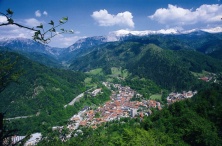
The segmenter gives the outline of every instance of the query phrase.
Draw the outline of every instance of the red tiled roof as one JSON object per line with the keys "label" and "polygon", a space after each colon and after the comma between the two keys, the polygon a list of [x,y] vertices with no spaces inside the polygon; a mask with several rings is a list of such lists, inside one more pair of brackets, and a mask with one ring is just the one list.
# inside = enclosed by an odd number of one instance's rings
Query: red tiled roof
{"label": "red tiled roof", "polygon": [[85,126],[87,123],[87,121],[81,121],[79,125],[81,126]]}

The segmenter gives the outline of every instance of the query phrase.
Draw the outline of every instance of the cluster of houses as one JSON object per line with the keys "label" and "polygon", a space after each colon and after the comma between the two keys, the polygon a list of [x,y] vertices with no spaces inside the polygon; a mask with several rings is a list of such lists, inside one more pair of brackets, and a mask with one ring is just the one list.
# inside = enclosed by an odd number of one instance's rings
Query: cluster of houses
{"label": "cluster of houses", "polygon": [[212,73],[207,73],[206,75],[198,78],[199,79],[206,82],[211,82],[209,81],[214,80],[214,84],[216,81],[216,74]]}
{"label": "cluster of houses", "polygon": [[192,92],[194,91],[187,91],[189,92],[183,91],[183,93],[173,93],[175,92],[170,93],[168,97],[167,98],[167,103],[169,104],[182,100],[187,99],[193,97],[196,93],[197,95],[197,91]]}
{"label": "cluster of houses", "polygon": [[[162,106],[160,102],[153,100],[145,100],[143,99],[139,101],[132,101],[131,98],[141,98],[142,96],[127,86],[125,87],[119,84],[114,84],[107,82],[105,82],[102,84],[111,89],[111,86],[115,88],[115,91],[112,90],[112,94],[109,101],[95,109],[91,109],[90,107],[85,107],[77,114],[71,117],[67,126],[69,130],[69,135],[61,135],[60,140],[65,141],[71,137],[72,133],[75,131],[75,134],[73,135],[78,135],[79,132],[76,132],[75,130],[81,126],[85,126],[95,128],[103,123],[105,123],[114,120],[119,120],[120,118],[127,117],[135,118],[136,116],[142,120],[144,116],[148,116],[152,113],[151,109],[154,108],[161,110]],[[167,99],[168,104],[174,103],[174,102],[182,100],[193,97],[198,91],[184,91],[181,93],[170,93]],[[30,140],[27,141],[25,145],[36,145],[42,137],[40,133],[36,133],[31,136]],[[96,96],[100,93],[102,93],[102,89],[100,88],[94,90],[90,92],[92,98]],[[56,126],[51,128],[53,130],[57,130],[61,132],[65,126]],[[15,143],[26,137],[13,137],[12,141]]]}
{"label": "cluster of houses", "polygon": [[[119,84],[112,84],[113,87],[117,89],[116,91],[112,91],[112,95],[110,96],[110,100],[105,103],[105,104],[100,106],[96,109],[91,109],[90,107],[86,107],[81,111],[77,114],[72,117],[67,127],[70,131],[77,129],[80,126],[89,126],[93,128],[97,128],[97,126],[103,123],[114,120],[117,120],[123,117],[136,117],[136,116],[141,118],[145,115],[147,116],[151,114],[153,112],[149,109],[152,108],[158,108],[160,111],[162,107],[161,107],[161,103],[154,100],[143,100],[139,102],[140,101],[131,101],[131,99],[135,96],[141,97],[141,95],[140,94],[136,94],[136,92],[129,87],[124,87]],[[109,88],[111,85],[111,83],[106,82],[102,83]],[[96,93],[102,92],[101,91],[101,89],[95,89]]]}

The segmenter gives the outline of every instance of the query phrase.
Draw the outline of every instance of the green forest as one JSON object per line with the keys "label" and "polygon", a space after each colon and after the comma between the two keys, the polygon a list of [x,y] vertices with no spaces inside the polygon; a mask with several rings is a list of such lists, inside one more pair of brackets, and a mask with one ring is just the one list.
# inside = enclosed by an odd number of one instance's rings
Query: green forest
{"label": "green forest", "polygon": [[105,75],[106,74],[112,74],[111,69],[114,67],[120,68],[127,69],[132,79],[137,75],[140,79],[144,78],[147,80],[151,80],[162,88],[173,91],[187,90],[196,89],[203,85],[193,76],[191,72],[195,72],[199,73],[203,71],[218,73],[222,71],[221,60],[213,58],[202,53],[192,50],[169,50],[161,48],[154,44],[146,44],[135,42],[126,42],[121,42],[107,43],[96,48],[90,53],[81,57],[75,59],[72,63],[70,67],[71,69],[86,72],[98,68],[102,68]]}
{"label": "green forest", "polygon": [[[7,61],[16,63],[12,72],[19,72],[19,79],[15,82],[11,82],[7,87],[7,88],[0,93],[0,97],[1,101],[0,104],[1,112],[5,112],[5,118],[11,118],[23,116],[28,116],[28,118],[22,119],[14,119],[4,121],[7,123],[8,129],[19,129],[17,134],[22,135],[29,133],[38,132],[47,133],[51,128],[53,126],[66,124],[69,118],[76,113],[81,110],[84,106],[97,105],[101,104],[109,99],[110,91],[105,88],[97,79],[92,80],[91,82],[86,84],[84,81],[89,76],[83,73],[60,69],[47,67],[38,63],[33,62],[26,58],[16,53],[8,52],[2,52],[1,62]],[[98,96],[98,98],[83,98],[73,106],[68,106],[64,108],[71,100],[81,93],[86,91],[90,87],[92,87],[88,85],[91,84],[94,86],[103,88],[103,95]]]}

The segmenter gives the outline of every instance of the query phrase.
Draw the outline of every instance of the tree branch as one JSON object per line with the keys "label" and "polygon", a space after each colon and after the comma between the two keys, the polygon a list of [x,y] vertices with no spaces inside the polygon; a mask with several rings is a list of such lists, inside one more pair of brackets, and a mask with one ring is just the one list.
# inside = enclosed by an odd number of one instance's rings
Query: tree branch
{"label": "tree branch", "polygon": [[50,23],[47,23],[51,25],[51,28],[45,31],[42,24],[41,24],[38,26],[32,28],[27,26],[22,25],[18,23],[14,22],[13,18],[12,20],[13,10],[12,12],[9,8],[6,12],[8,13],[4,13],[0,12],[0,15],[4,16],[7,20],[7,23],[1,23],[0,26],[15,25],[21,28],[24,28],[35,32],[33,36],[32,36],[35,41],[40,42],[46,44],[50,42],[51,40],[51,38],[55,37],[57,35],[65,33],[69,34],[73,34],[74,32],[72,30],[68,30],[62,29],[60,30],[62,31],[58,32],[55,30],[62,25],[63,25],[68,22],[68,17],[64,17],[60,20],[58,25],[54,26],[54,21],[53,23],[52,19]]}

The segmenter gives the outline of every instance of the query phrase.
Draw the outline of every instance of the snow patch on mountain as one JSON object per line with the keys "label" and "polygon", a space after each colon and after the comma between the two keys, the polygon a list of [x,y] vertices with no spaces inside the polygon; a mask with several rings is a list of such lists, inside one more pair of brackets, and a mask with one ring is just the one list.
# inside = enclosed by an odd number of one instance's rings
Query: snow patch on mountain
{"label": "snow patch on mountain", "polygon": [[117,41],[119,37],[127,36],[128,35],[143,36],[157,34],[186,34],[198,31],[202,31],[210,33],[218,33],[222,32],[222,27],[217,27],[213,28],[205,29],[200,29],[184,30],[179,30],[171,28],[172,29],[163,29],[155,31],[153,30],[136,31],[126,30],[123,29],[111,32],[108,36],[108,38],[112,38],[107,40],[113,41]]}
{"label": "snow patch on mountain", "polygon": [[215,27],[215,28],[203,29],[200,30],[210,33],[218,33],[222,32],[222,27]]}

